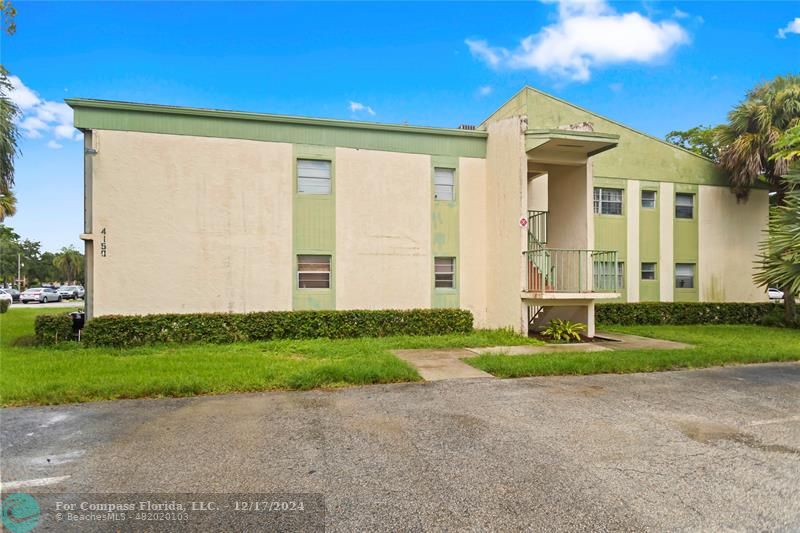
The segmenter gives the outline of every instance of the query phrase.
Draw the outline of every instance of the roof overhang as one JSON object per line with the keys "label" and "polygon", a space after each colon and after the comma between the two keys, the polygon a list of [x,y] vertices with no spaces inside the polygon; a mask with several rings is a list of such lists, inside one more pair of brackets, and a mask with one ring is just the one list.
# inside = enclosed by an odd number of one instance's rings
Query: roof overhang
{"label": "roof overhang", "polygon": [[555,164],[574,165],[583,164],[591,157],[598,154],[616,147],[619,142],[619,135],[605,133],[555,129],[538,129],[534,130],[527,130],[525,134],[525,149],[530,160],[547,164]]}

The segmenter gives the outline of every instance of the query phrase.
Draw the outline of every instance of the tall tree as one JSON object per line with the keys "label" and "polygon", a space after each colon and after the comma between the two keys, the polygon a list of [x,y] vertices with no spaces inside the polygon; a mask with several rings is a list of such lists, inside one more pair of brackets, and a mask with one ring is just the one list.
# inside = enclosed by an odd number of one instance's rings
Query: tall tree
{"label": "tall tree", "polygon": [[770,158],[788,160],[789,170],[783,178],[788,186],[782,205],[774,207],[771,211],[767,238],[761,243],[760,266],[759,271],[753,279],[762,286],[778,285],[784,289],[784,318],[787,323],[796,323],[797,317],[795,297],[800,293],[800,125],[788,129],[775,144],[776,152]]}
{"label": "tall tree", "polygon": [[[785,205],[785,199],[792,186],[785,177],[788,172],[790,160],[778,147],[779,140],[786,131],[800,124],[800,76],[789,75],[784,77],[780,76],[751,90],[744,101],[734,107],[728,115],[729,122],[720,130],[719,137],[721,147],[720,163],[728,171],[731,187],[738,199],[746,199],[752,186],[759,182],[766,183],[775,195],[775,207],[780,213]],[[784,311],[786,320],[793,320],[796,315],[795,303],[791,286],[780,286],[779,280],[773,280],[784,293]]]}
{"label": "tall tree", "polygon": [[784,77],[778,77],[751,90],[744,101],[737,105],[728,115],[728,123],[720,129],[718,138],[721,146],[720,155],[720,163],[728,171],[732,188],[738,199],[746,199],[752,186],[763,179],[777,196],[777,205],[782,205],[788,186],[782,178],[788,171],[788,160],[782,157],[771,158],[777,150],[775,144],[783,133],[790,128],[800,124],[800,76],[789,75]]}
{"label": "tall tree", "polygon": [[53,264],[56,268],[61,276],[61,281],[72,282],[77,280],[83,269],[83,255],[77,250],[73,246],[63,248],[55,256],[53,260]]}
{"label": "tall tree", "polygon": [[16,198],[13,191],[7,190],[5,191],[0,188],[0,222],[3,222],[6,217],[13,216],[16,212]]}
{"label": "tall tree", "polygon": [[677,130],[669,132],[664,139],[671,143],[698,154],[714,161],[718,161],[720,149],[719,145],[718,136],[722,126],[697,126],[684,131]]}
{"label": "tall tree", "polygon": [[12,211],[15,205],[15,199],[11,191],[14,184],[14,160],[18,153],[19,130],[16,123],[21,114],[19,107],[12,100],[10,96],[13,89],[5,68],[0,65],[0,194],[6,198],[6,203],[10,203]]}

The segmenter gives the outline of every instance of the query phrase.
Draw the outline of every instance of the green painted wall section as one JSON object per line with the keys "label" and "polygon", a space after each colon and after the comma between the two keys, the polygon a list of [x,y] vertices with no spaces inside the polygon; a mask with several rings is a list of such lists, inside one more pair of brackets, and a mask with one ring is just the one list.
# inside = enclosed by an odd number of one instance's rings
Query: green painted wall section
{"label": "green painted wall section", "polygon": [[[659,301],[660,296],[659,281],[660,232],[659,219],[659,183],[642,181],[640,185],[641,191],[655,191],[656,195],[655,208],[642,208],[641,195],[637,203],[639,210],[639,246],[640,264],[637,269],[639,280],[639,301]],[[656,280],[641,280],[641,263],[651,263],[656,263]]]}
{"label": "green painted wall section", "polygon": [[[623,179],[599,177],[593,177],[593,187],[605,187],[623,189],[623,210],[622,215],[610,215],[594,214],[594,221],[595,241],[594,248],[598,250],[614,250],[618,251],[617,260],[627,264],[627,213],[626,209],[627,187],[627,181]],[[620,289],[621,297],[609,300],[596,300],[600,302],[622,302],[627,301],[627,287],[631,281],[625,276],[624,280],[625,288]]]}
{"label": "green painted wall section", "polygon": [[453,157],[435,156],[431,158],[431,188],[433,192],[434,174],[434,168],[450,168],[455,170],[454,180],[455,186],[455,199],[451,201],[435,200],[431,193],[432,211],[432,263],[435,257],[455,257],[455,266],[456,272],[454,289],[436,288],[433,282],[434,270],[433,262],[431,266],[432,286],[432,308],[457,308],[459,304],[460,270],[461,268],[459,254],[459,210],[460,186],[458,158]]}
{"label": "green painted wall section", "polygon": [[65,100],[74,110],[74,127],[84,129],[98,129],[255,140],[262,141],[380,150],[398,152],[485,158],[487,132],[479,131],[383,124],[250,113],[79,99]]}
{"label": "green painted wall section", "polygon": [[699,269],[698,260],[699,256],[698,243],[698,212],[703,207],[699,205],[698,187],[694,185],[675,184],[675,193],[694,193],[694,217],[690,219],[675,218],[673,212],[674,228],[674,263],[689,263],[695,265],[695,273],[694,288],[690,289],[674,288],[674,300],[678,302],[692,302],[700,300],[698,287],[699,279]]}
{"label": "green painted wall section", "polygon": [[[335,309],[335,270],[336,259],[335,250],[335,203],[336,175],[335,148],[320,146],[294,145],[293,150],[293,265],[293,310]],[[318,159],[331,161],[331,195],[298,194],[297,189],[297,159]],[[331,255],[331,289],[299,289],[297,281],[297,257],[301,254]]]}
{"label": "green painted wall section", "polygon": [[527,111],[529,128],[557,128],[562,125],[585,121],[593,122],[596,132],[616,134],[620,137],[618,147],[593,157],[594,175],[635,179],[714,185],[728,185],[725,176],[711,161],[611,120],[529,87],[525,91],[526,103],[524,107]]}

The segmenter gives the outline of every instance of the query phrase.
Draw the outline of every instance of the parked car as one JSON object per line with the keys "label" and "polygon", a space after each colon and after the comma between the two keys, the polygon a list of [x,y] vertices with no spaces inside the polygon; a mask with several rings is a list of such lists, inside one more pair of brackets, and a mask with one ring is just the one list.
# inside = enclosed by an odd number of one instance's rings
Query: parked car
{"label": "parked car", "polygon": [[14,301],[11,294],[4,289],[0,289],[0,300],[6,300],[10,302],[10,303]]}
{"label": "parked car", "polygon": [[76,288],[78,292],[78,296],[77,297],[81,299],[85,298],[85,289],[83,286],[78,285]]}
{"label": "parked car", "polygon": [[11,288],[5,288],[1,290],[3,290],[12,296],[12,300],[15,302],[18,302],[20,298],[20,293],[17,289]]}
{"label": "parked car", "polygon": [[770,301],[782,301],[784,297],[784,292],[776,288],[768,288],[768,292],[767,290],[768,296]]}
{"label": "parked car", "polygon": [[20,297],[20,301],[25,304],[32,302],[44,303],[61,301],[61,297],[56,290],[49,287],[40,287],[36,288],[30,288],[23,292]]}
{"label": "parked car", "polygon": [[78,288],[76,286],[68,285],[64,285],[59,288],[57,292],[64,299],[77,299],[79,296]]}

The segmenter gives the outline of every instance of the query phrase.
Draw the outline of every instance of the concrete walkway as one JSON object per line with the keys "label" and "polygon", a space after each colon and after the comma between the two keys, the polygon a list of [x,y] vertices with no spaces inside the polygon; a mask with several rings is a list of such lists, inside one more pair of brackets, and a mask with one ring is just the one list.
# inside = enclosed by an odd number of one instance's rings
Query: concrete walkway
{"label": "concrete walkway", "polygon": [[392,350],[393,354],[415,367],[422,378],[428,381],[435,381],[451,379],[493,378],[492,375],[464,363],[461,359],[475,356],[475,353],[465,349],[441,350],[412,349],[408,350]]}
{"label": "concrete walkway", "polygon": [[518,356],[523,355],[540,355],[565,352],[593,352],[642,349],[662,350],[667,349],[682,349],[692,347],[687,344],[671,341],[618,333],[597,333],[597,337],[608,339],[590,343],[509,346],[503,346],[442,350],[419,349],[415,350],[392,350],[393,354],[415,367],[422,378],[428,381],[434,381],[454,379],[490,378],[494,376],[469,365],[461,360],[475,355],[490,354]]}

